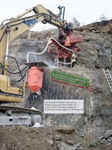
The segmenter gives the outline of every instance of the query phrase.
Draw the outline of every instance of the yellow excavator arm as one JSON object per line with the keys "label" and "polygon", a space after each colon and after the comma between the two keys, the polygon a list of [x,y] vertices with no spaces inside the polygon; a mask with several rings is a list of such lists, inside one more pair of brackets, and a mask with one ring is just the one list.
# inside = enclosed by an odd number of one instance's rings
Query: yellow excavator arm
{"label": "yellow excavator arm", "polygon": [[[56,15],[54,14],[49,10],[45,8],[42,5],[38,5],[30,9],[27,9],[26,11],[14,18],[12,18],[5,24],[2,23],[0,27],[0,62],[2,62],[4,55],[7,55],[8,44],[11,42],[20,35],[26,31],[30,29],[36,25],[36,24],[40,22],[47,23],[51,24],[60,28],[66,28],[67,22],[66,24],[66,20],[62,20],[60,19],[60,15]],[[34,12],[35,14],[31,16],[25,17],[23,17],[31,12]]]}

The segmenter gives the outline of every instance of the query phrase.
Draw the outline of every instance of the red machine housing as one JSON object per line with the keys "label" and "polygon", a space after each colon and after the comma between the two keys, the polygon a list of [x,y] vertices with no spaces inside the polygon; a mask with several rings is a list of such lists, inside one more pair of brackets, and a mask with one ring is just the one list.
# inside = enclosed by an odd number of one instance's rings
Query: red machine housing
{"label": "red machine housing", "polygon": [[[48,52],[57,56],[56,57],[59,61],[60,59],[64,60],[65,63],[67,59],[71,60],[72,58],[72,54],[75,53],[78,57],[78,53],[80,50],[81,49],[76,46],[76,43],[82,42],[83,40],[83,39],[82,35],[73,35],[73,32],[70,32],[70,34],[66,35],[63,31],[58,39],[58,42],[56,42],[56,41],[52,39],[48,46]],[[56,49],[54,52],[51,47],[53,45],[57,46],[56,47]],[[72,50],[72,51],[65,49],[67,48]],[[61,46],[57,43],[59,42],[62,46]]]}
{"label": "red machine housing", "polygon": [[83,39],[82,35],[76,35],[78,36],[73,35],[75,36],[72,35],[70,36],[66,36],[66,40],[65,41],[64,46],[68,47],[69,46],[75,45],[75,44],[83,41]]}
{"label": "red machine housing", "polygon": [[38,69],[38,68],[34,66],[32,67],[28,70],[27,77],[27,85],[26,83],[27,88],[29,88],[32,93],[36,93],[42,88],[43,74],[43,70]]}

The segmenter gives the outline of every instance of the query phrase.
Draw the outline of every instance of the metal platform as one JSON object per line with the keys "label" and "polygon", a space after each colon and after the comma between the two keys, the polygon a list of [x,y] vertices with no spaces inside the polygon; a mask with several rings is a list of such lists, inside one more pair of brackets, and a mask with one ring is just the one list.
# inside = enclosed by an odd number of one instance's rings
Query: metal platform
{"label": "metal platform", "polygon": [[30,67],[35,66],[39,68],[45,68],[49,66],[45,63],[43,62],[32,62],[30,63],[26,63],[26,65],[28,65]]}

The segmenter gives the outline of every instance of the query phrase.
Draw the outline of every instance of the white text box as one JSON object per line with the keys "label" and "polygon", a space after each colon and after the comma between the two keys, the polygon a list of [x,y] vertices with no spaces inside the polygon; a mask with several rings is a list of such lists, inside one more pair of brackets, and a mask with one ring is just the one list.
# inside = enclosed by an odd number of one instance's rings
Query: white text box
{"label": "white text box", "polygon": [[48,99],[44,100],[44,114],[83,114],[84,112],[84,100],[55,100],[57,99],[53,100],[46,100]]}

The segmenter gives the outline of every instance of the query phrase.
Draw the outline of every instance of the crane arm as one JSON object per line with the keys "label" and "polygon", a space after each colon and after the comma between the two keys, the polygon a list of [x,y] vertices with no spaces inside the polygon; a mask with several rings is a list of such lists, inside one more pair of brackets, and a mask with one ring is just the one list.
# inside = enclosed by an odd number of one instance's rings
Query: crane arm
{"label": "crane arm", "polygon": [[[0,27],[0,61],[1,63],[3,58],[6,54],[7,55],[8,44],[9,44],[16,38],[26,31],[30,29],[36,25],[36,24],[40,22],[47,23],[51,24],[58,27],[59,28],[63,28],[61,29],[67,28],[67,24],[66,20],[62,20],[60,19],[60,15],[53,14],[51,11],[45,8],[41,5],[38,5],[30,9],[27,9],[26,11],[14,18],[12,18],[5,24],[2,23]],[[26,17],[24,16],[26,15],[30,13],[30,12],[34,12],[34,15],[33,15]]]}

